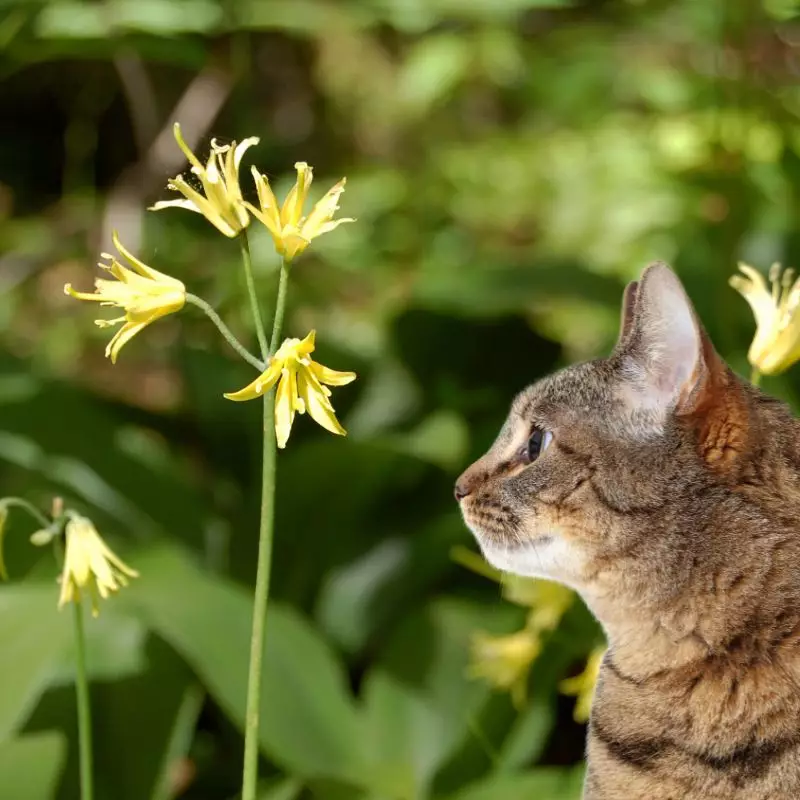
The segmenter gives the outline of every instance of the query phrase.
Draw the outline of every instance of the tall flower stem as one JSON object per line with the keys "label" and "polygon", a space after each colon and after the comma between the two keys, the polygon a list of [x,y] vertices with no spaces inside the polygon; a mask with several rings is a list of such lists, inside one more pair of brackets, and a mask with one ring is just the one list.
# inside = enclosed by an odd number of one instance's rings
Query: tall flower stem
{"label": "tall flower stem", "polygon": [[190,303],[201,309],[218,329],[222,335],[234,350],[246,361],[260,371],[264,370],[266,365],[257,358],[244,347],[225,324],[213,308],[205,301],[201,298],[188,292],[186,295],[186,302]]}
{"label": "tall flower stem", "polygon": [[73,604],[73,615],[75,634],[76,672],[76,687],[78,722],[81,800],[93,800],[92,730],[88,680],[86,665],[86,653],[82,603],[78,601]]}
{"label": "tall flower stem", "polygon": [[268,344],[262,318],[253,274],[249,242],[246,229],[243,229],[238,237],[239,239],[245,275],[257,337],[259,344],[263,360],[266,361],[269,355],[268,348]]}
{"label": "tall flower stem", "polygon": [[753,386],[759,387],[761,380],[761,373],[758,368],[754,367],[753,366],[751,374],[751,382]]}
{"label": "tall flower stem", "polygon": [[[262,482],[259,543],[256,582],[254,599],[246,713],[242,800],[256,800],[258,774],[259,730],[261,698],[261,681],[273,541],[276,462],[276,441],[273,422],[274,412],[274,391],[268,391],[263,398],[263,431]],[[268,351],[266,336],[261,317],[252,272],[248,242],[244,231],[241,237],[243,261],[256,329],[265,363],[278,346],[284,316],[288,277],[288,266],[282,262],[271,340]]]}

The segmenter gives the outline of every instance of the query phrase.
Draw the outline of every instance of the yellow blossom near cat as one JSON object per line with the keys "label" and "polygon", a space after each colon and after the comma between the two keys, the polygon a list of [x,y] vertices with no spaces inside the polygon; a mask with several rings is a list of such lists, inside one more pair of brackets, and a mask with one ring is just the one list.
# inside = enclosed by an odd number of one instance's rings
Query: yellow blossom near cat
{"label": "yellow blossom near cat", "polygon": [[345,187],[346,179],[342,178],[316,204],[308,216],[302,215],[309,188],[313,178],[313,169],[303,161],[295,165],[297,179],[280,209],[267,177],[259,173],[255,167],[251,168],[257,190],[260,209],[256,208],[249,203],[245,203],[250,212],[265,225],[272,237],[277,251],[288,262],[304,251],[313,239],[336,228],[342,223],[356,221],[351,218],[332,219],[339,207],[337,202]]}
{"label": "yellow blossom near cat", "polygon": [[128,584],[128,578],[138,577],[139,573],[128,566],[106,545],[89,518],[73,515],[66,524],[65,531],[66,541],[64,563],[61,578],[61,592],[58,604],[60,608],[70,602],[81,602],[83,592],[87,592],[91,599],[93,616],[99,616],[98,597],[104,599]]}
{"label": "yellow blossom near cat", "polygon": [[284,448],[289,437],[296,412],[302,414],[307,412],[321,426],[334,434],[345,435],[346,431],[337,420],[330,398],[331,393],[325,384],[332,386],[346,385],[356,379],[355,372],[341,372],[330,369],[314,361],[309,357],[315,348],[315,331],[312,330],[303,340],[288,337],[269,361],[267,368],[256,380],[238,392],[225,394],[226,398],[235,401],[247,401],[263,395],[277,383],[274,418],[275,429],[278,448]]}
{"label": "yellow blossom near cat", "polygon": [[133,269],[126,268],[113,256],[105,253],[101,256],[111,262],[97,264],[117,280],[96,279],[94,293],[75,291],[69,283],[64,286],[65,293],[78,299],[98,302],[102,305],[119,307],[125,310],[125,315],[111,320],[96,320],[97,325],[104,328],[124,323],[108,344],[105,353],[115,364],[121,348],[146,326],[163,316],[179,311],[185,304],[186,291],[183,283],[148,266],[131,254],[120,242],[116,232],[112,236],[115,247]]}
{"label": "yellow blossom near cat", "polygon": [[590,653],[583,671],[579,675],[560,681],[559,690],[566,695],[576,696],[576,702],[573,713],[575,721],[581,723],[587,722],[589,718],[595,689],[606,647],[597,647]]}
{"label": "yellow blossom near cat", "polygon": [[513,704],[519,708],[524,704],[526,692],[528,673],[532,664],[541,652],[541,641],[536,633],[526,628],[513,634],[504,636],[494,636],[482,631],[473,632],[471,643],[471,663],[468,673],[471,678],[482,678],[496,688],[510,692]]}
{"label": "yellow blossom near cat", "polygon": [[503,574],[503,596],[511,602],[531,608],[526,625],[529,629],[541,632],[555,630],[566,612],[572,605],[575,598],[574,592],[568,588],[553,581],[535,579],[508,574]]}
{"label": "yellow blossom near cat", "polygon": [[156,202],[149,210],[159,210],[172,207],[184,208],[201,214],[221,232],[231,238],[237,236],[249,223],[249,216],[245,207],[239,182],[239,169],[242,158],[247,149],[259,143],[259,137],[248,137],[238,144],[234,141],[229,145],[220,145],[212,138],[208,161],[204,166],[183,139],[179,123],[175,122],[173,130],[176,141],[192,166],[191,171],[200,181],[203,191],[196,190],[180,175],[168,181],[168,188],[183,194],[184,199]]}
{"label": "yellow blossom near cat", "polygon": [[779,374],[794,364],[800,357],[800,279],[794,280],[794,270],[788,269],[782,272],[778,264],[773,265],[769,274],[771,289],[762,274],[747,264],[740,263],[739,268],[743,274],[730,277],[730,285],[742,294],[751,307],[756,320],[757,330],[748,353],[748,359],[753,367],[767,375]]}

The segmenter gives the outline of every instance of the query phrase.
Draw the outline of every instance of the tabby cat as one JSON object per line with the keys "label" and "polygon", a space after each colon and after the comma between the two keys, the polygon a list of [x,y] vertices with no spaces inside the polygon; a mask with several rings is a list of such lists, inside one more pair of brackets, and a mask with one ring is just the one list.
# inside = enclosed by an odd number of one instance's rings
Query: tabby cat
{"label": "tabby cat", "polygon": [[605,629],[609,644],[602,665],[589,727],[585,800],[800,800],[800,427],[786,406],[738,378],[716,353],[675,274],[664,264],[653,264],[625,291],[620,338],[611,357],[571,366],[529,387],[515,399],[508,419],[490,450],[460,476],[455,489],[464,517],[489,562],[507,572],[558,580],[579,592]]}

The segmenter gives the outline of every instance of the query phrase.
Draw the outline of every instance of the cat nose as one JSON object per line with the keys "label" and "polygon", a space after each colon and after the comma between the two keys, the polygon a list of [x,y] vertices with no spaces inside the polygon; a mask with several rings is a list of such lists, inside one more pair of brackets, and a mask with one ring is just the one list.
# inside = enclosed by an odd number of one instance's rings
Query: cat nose
{"label": "cat nose", "polygon": [[480,482],[481,474],[479,470],[473,465],[461,474],[455,483],[454,494],[457,501],[461,501],[473,492]]}
{"label": "cat nose", "polygon": [[464,483],[460,482],[456,482],[454,489],[454,494],[456,501],[460,501],[459,502],[469,495],[471,491],[471,487]]}

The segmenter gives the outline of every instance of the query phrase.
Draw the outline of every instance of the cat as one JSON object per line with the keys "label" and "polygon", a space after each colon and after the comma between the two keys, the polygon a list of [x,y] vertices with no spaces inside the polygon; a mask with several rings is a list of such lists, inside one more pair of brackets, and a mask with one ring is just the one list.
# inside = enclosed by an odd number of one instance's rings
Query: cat
{"label": "cat", "polygon": [[624,291],[620,337],[610,357],[568,367],[528,387],[516,399],[492,448],[460,476],[454,489],[465,520],[490,564],[512,573],[556,580],[577,590],[603,627],[608,639],[588,728],[584,800],[798,800],[800,796],[800,426],[787,407],[736,376],[715,351],[676,275],[665,264],[655,263]]}

